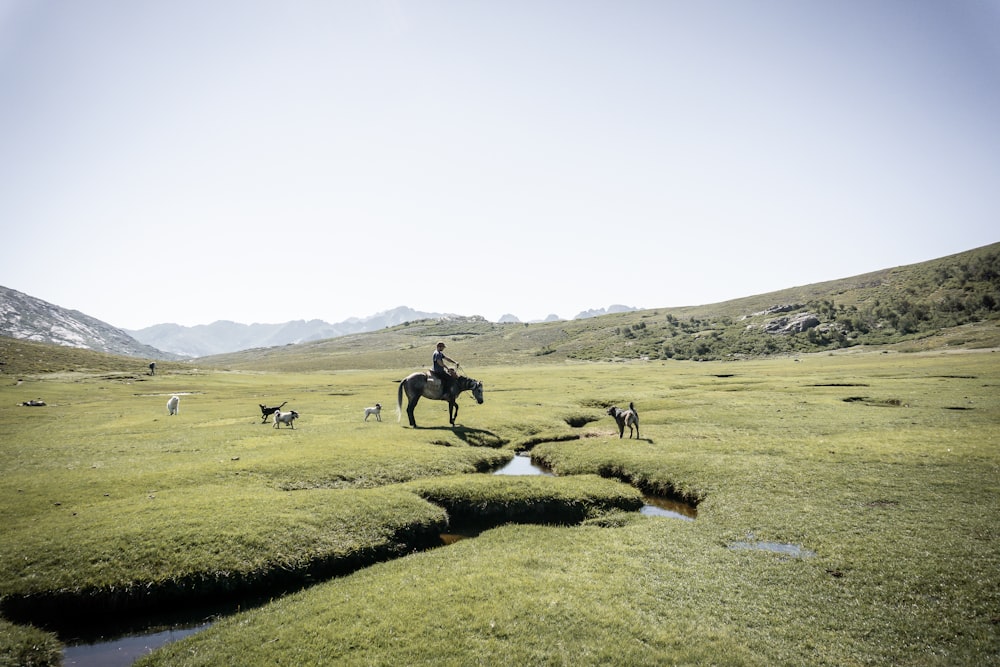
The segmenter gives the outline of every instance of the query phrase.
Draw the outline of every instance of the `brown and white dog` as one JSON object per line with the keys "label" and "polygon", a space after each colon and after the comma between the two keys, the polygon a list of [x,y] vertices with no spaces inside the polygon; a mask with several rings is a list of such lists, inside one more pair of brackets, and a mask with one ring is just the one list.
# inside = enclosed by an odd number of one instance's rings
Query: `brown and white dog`
{"label": "brown and white dog", "polygon": [[639,419],[633,403],[630,402],[628,410],[623,410],[614,406],[608,407],[607,414],[614,417],[618,426],[621,440],[626,424],[629,428],[631,439],[634,427],[635,437],[639,439]]}

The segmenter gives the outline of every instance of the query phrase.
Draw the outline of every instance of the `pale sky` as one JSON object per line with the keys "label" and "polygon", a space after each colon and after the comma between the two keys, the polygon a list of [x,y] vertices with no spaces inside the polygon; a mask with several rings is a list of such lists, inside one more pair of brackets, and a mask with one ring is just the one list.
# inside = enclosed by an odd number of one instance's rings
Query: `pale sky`
{"label": "pale sky", "polygon": [[133,330],[166,321],[190,326],[228,319],[243,323],[364,317],[399,306],[497,319],[509,312],[525,321],[619,304],[645,308],[706,304],[940,257],[1000,241],[1000,0],[493,0],[356,0],[0,0],[0,223],[4,232],[0,284]]}

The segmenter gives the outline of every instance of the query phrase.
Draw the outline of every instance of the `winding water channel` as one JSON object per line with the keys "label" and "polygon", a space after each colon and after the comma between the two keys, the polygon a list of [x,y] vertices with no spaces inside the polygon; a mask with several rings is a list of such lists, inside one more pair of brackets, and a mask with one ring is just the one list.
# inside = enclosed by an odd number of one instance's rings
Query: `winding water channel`
{"label": "winding water channel", "polygon": [[[660,516],[693,521],[696,517],[696,508],[689,504],[669,498],[646,495],[643,500],[645,504],[640,511],[643,515],[652,516]],[[534,462],[528,455],[518,454],[507,464],[493,473],[499,475],[538,475],[555,476],[552,471]]]}
{"label": "winding water channel", "polygon": [[[208,628],[217,615],[202,613],[197,621],[162,623],[123,635],[119,632],[115,637],[99,636],[90,636],[82,638],[63,638],[67,644],[63,656],[63,667],[127,667],[140,658],[162,646]],[[692,521],[697,517],[695,508],[682,502],[666,498],[644,496],[645,505],[640,510],[643,515],[664,517]],[[529,455],[520,454],[514,456],[511,461],[492,473],[498,475],[535,475],[554,476],[553,472],[533,462]],[[448,544],[468,536],[464,535],[442,535],[443,544]],[[221,611],[218,616],[225,615],[231,611]]]}
{"label": "winding water channel", "polygon": [[140,635],[126,636],[107,641],[102,641],[67,646],[63,655],[63,667],[126,667],[157,648],[195,633],[210,626],[210,621],[197,625],[168,629]]}

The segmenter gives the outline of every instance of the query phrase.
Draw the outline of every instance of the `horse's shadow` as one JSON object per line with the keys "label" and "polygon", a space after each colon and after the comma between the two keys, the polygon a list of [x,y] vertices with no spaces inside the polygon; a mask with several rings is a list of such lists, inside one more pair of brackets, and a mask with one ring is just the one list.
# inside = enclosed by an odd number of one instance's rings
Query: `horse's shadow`
{"label": "horse's shadow", "polygon": [[[467,427],[460,425],[450,426],[416,427],[420,430],[436,431],[449,431],[469,446],[495,448],[499,448],[507,444],[507,441],[491,431],[480,429]],[[440,444],[449,444],[445,440]]]}
{"label": "horse's shadow", "polygon": [[616,438],[612,435],[610,439],[613,440],[618,440],[624,443],[629,441],[636,442],[644,442],[650,444],[654,444],[655,442],[652,438],[646,437],[635,437],[631,438],[627,437],[622,437]]}

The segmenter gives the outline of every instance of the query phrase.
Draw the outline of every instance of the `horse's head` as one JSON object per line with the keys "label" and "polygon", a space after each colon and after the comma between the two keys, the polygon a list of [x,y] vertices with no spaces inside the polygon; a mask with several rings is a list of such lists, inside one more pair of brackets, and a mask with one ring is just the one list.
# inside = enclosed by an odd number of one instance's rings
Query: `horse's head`
{"label": "horse's head", "polygon": [[471,387],[471,392],[478,404],[482,404],[484,400],[483,395],[483,383],[480,381],[475,381],[475,384]]}

